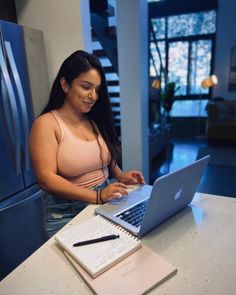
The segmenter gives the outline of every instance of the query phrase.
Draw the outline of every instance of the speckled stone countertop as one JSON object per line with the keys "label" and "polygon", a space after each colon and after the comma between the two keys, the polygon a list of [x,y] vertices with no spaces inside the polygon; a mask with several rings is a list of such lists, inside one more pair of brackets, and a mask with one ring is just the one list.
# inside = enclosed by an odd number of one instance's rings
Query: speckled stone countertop
{"label": "speckled stone countertop", "polygon": [[[176,266],[178,270],[177,274],[152,290],[149,294],[182,294],[194,295],[209,294],[215,295],[219,294],[235,294],[236,284],[236,199],[219,196],[203,194],[196,194],[191,205],[153,230],[142,239],[143,243],[147,245],[171,263]],[[0,283],[0,295],[60,295],[91,294],[90,290],[82,280],[78,274],[65,257],[52,238],[39,249],[3,280]],[[67,227],[86,219],[94,214],[95,205],[90,205],[76,217],[73,220]]]}

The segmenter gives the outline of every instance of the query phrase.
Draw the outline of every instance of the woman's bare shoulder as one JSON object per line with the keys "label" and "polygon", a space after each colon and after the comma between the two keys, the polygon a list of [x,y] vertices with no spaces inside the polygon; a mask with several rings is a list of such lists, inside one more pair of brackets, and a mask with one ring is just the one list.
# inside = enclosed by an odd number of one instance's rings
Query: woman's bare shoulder
{"label": "woman's bare shoulder", "polygon": [[33,128],[38,128],[36,129],[41,128],[39,129],[44,128],[52,128],[54,129],[57,124],[52,114],[50,113],[44,113],[46,114],[41,115],[37,118],[35,120],[33,123],[32,129]]}
{"label": "woman's bare shoulder", "polygon": [[46,113],[44,114],[39,116],[33,123],[30,133],[30,138],[48,138],[53,137],[60,138],[60,130],[58,125],[52,113]]}

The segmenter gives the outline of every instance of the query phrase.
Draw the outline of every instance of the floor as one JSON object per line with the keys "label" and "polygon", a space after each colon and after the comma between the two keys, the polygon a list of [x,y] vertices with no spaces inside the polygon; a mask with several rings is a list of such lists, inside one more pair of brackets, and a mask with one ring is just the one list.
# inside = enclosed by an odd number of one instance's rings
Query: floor
{"label": "floor", "polygon": [[[199,148],[206,147],[208,146],[206,139],[180,139],[176,138],[172,139],[168,149],[165,154],[164,160],[160,160],[155,162],[152,166],[152,170],[150,180],[151,185],[156,178],[185,166],[196,160]],[[197,191],[212,194],[227,196],[232,197],[236,197],[236,168],[232,167],[221,166],[215,165],[208,165]],[[224,148],[222,148],[222,155],[224,155]]]}

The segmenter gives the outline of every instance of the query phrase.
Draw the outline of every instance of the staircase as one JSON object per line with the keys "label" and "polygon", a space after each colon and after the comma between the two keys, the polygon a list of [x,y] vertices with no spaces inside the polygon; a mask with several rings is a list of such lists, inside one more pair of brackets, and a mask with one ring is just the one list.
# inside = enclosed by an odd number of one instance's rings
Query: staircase
{"label": "staircase", "polygon": [[102,1],[103,5],[95,3],[100,1],[90,1],[91,16],[92,36],[92,46],[93,52],[99,59],[104,69],[107,82],[108,86],[108,91],[110,98],[115,126],[117,134],[120,138],[121,134],[121,130],[120,99],[120,92],[118,72],[117,44],[116,35],[116,26],[114,25],[115,19],[115,11],[114,7],[109,4],[110,1]]}
{"label": "staircase", "polygon": [[[118,69],[117,46],[116,30],[115,9],[116,0],[90,0],[91,22],[92,30],[93,52],[100,60],[104,69],[107,81],[109,94],[112,107],[114,122],[117,134],[121,139],[121,120],[120,97],[120,93]],[[156,128],[152,128],[152,121],[150,125],[149,144],[149,149],[150,161],[154,162],[154,161],[162,159],[165,154],[169,140],[170,128],[165,124],[165,119],[160,112],[159,114],[160,118],[158,124],[154,124]],[[151,112],[153,103],[151,98],[153,90],[150,85],[149,94],[149,107]],[[152,120],[154,115],[156,115],[159,111],[155,109],[153,115],[150,111],[150,119]],[[158,104],[157,97],[157,93],[155,93],[154,105]]]}

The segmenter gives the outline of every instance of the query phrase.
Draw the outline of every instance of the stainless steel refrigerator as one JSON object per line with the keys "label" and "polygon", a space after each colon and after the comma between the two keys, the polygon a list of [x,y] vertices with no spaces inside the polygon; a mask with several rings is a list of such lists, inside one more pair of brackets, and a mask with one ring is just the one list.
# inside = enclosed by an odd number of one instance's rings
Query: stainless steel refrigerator
{"label": "stainless steel refrigerator", "polygon": [[0,279],[8,273],[34,251],[44,240],[44,234],[41,222],[42,220],[42,203],[43,193],[37,185],[30,158],[28,146],[28,140],[30,128],[35,117],[39,114],[47,100],[49,93],[49,84],[43,34],[38,30],[23,27],[17,24],[0,20]]}

